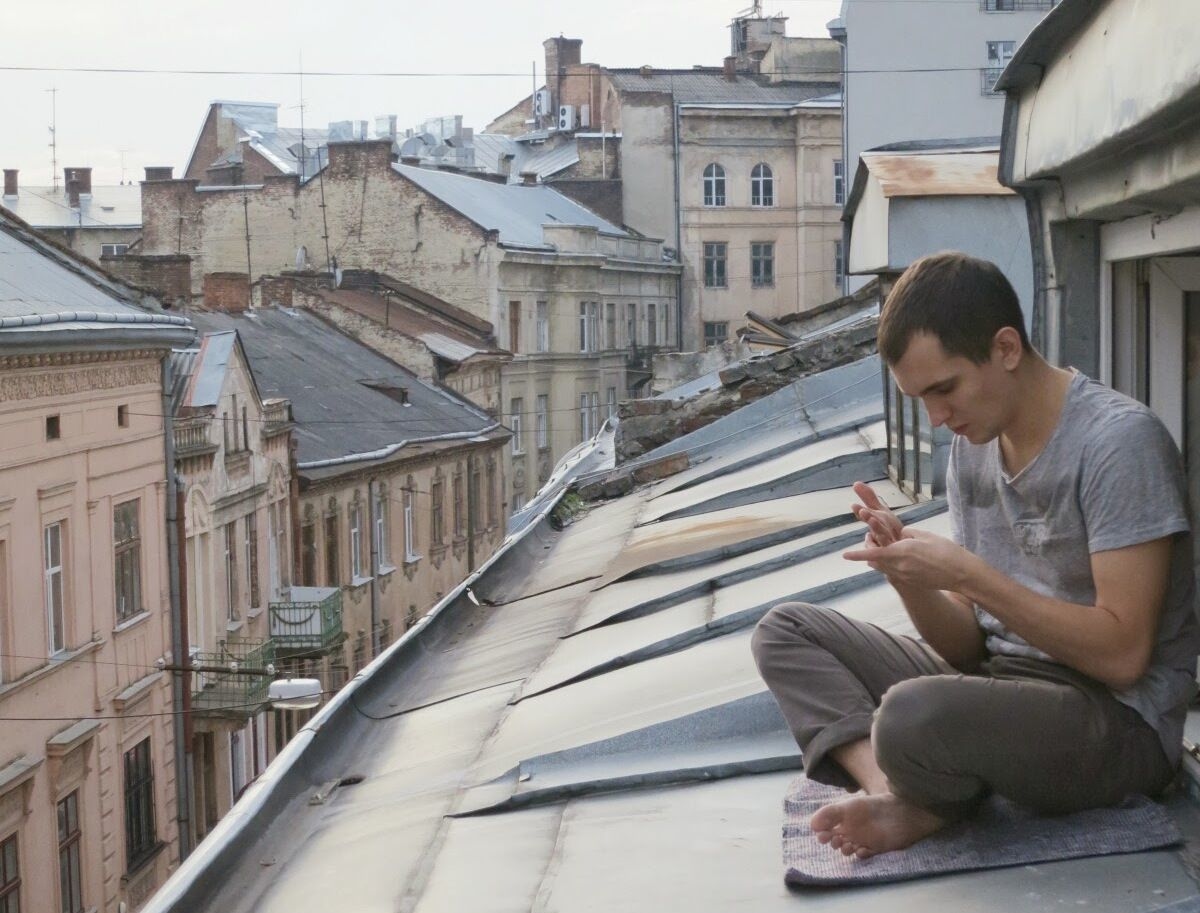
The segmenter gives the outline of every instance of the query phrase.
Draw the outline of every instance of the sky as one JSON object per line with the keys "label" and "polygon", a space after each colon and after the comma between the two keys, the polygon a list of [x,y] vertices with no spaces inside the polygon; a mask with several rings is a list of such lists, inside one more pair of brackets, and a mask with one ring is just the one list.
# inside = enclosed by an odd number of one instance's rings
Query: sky
{"label": "sky", "polygon": [[[180,176],[211,100],[278,101],[280,124],[299,125],[302,69],[305,124],[320,126],[339,120],[373,120],[378,115],[397,114],[401,128],[438,116],[463,114],[464,125],[479,129],[530,92],[535,62],[539,80],[544,76],[543,39],[561,34],[583,40],[582,60],[609,66],[689,67],[698,63],[717,67],[729,52],[728,21],[748,6],[751,0],[459,0],[453,3],[418,0],[290,0],[286,3],[236,0],[3,0],[6,41],[0,68],[0,168],[19,168],[22,185],[51,185],[50,127],[53,101],[60,182],[63,167],[92,167],[94,185],[140,180],[147,165],[171,165]],[[764,0],[764,13],[788,15],[788,35],[828,37],[824,24],[839,14],[841,0]],[[70,72],[71,68],[223,71],[204,74]],[[321,76],[321,72],[369,74]]]}

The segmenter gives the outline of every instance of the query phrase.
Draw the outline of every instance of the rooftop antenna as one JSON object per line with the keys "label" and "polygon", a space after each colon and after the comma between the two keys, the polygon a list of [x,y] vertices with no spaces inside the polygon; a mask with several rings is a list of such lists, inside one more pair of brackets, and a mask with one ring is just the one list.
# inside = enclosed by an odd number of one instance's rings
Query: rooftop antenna
{"label": "rooftop antenna", "polygon": [[120,149],[119,152],[121,159],[121,179],[120,181],[121,185],[125,185],[126,175],[126,156],[130,149]]}
{"label": "rooftop antenna", "polygon": [[52,155],[52,179],[53,191],[57,194],[58,186],[58,171],[56,151],[57,151],[56,140],[56,98],[57,88],[53,87],[46,90],[51,96],[52,112],[51,123],[49,127],[50,139],[49,145]]}
{"label": "rooftop antenna", "polygon": [[303,63],[302,50],[299,53],[299,89],[300,105],[299,103],[300,117],[300,183],[303,184],[306,176],[305,169],[307,154],[307,149],[305,143],[304,110],[305,111],[303,81]]}

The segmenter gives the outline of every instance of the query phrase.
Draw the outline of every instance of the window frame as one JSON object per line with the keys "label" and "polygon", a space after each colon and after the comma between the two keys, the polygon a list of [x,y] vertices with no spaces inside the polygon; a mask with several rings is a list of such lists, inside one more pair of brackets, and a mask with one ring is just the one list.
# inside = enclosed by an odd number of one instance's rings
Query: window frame
{"label": "window frame", "polygon": [[339,521],[338,512],[336,506],[323,518],[323,533],[324,569],[327,586],[340,587],[341,583],[339,545]]}
{"label": "window frame", "polygon": [[703,279],[705,288],[718,289],[728,288],[728,271],[727,267],[728,251],[728,243],[723,241],[703,242]]}
{"label": "window frame", "polygon": [[362,524],[362,505],[361,501],[356,500],[351,502],[348,514],[348,525],[350,549],[351,582],[364,579],[367,575],[363,573]]}
{"label": "window frame", "polygon": [[845,269],[844,246],[841,239],[834,240],[834,283],[840,286],[846,276]]}
{"label": "window frame", "polygon": [[774,196],[774,182],[773,171],[768,163],[760,162],[753,167],[751,174],[751,206],[757,208],[771,208],[775,207]]}
{"label": "window frame", "polygon": [[249,601],[249,608],[254,609],[261,607],[261,590],[258,577],[258,553],[256,512],[252,511],[243,517],[243,534],[245,538],[243,546],[246,568],[247,590]]}
{"label": "window frame", "polygon": [[523,397],[513,397],[510,402],[509,427],[512,435],[511,442],[511,455],[518,456],[525,454],[524,444],[522,437]]}
{"label": "window frame", "polygon": [[438,548],[444,546],[444,518],[443,514],[444,486],[443,479],[439,476],[432,479],[430,492],[431,508],[431,548]]}
{"label": "window frame", "polygon": [[[117,624],[143,613],[141,575],[140,504],[140,497],[113,504],[114,603]],[[118,514],[123,511],[130,511],[133,517],[126,517],[125,529]],[[122,538],[122,532],[131,529],[132,535]],[[130,603],[128,609],[124,608],[124,601],[127,597]],[[126,582],[129,586],[129,593],[123,592]]]}
{"label": "window frame", "polygon": [[703,206],[710,208],[718,208],[726,206],[727,199],[726,188],[726,169],[718,163],[714,162],[707,165],[703,173],[702,183],[703,191]]}
{"label": "window frame", "polygon": [[[50,656],[61,654],[67,650],[66,630],[67,624],[67,611],[65,534],[66,520],[56,520],[43,525],[43,572],[44,602],[47,624],[47,644]],[[52,564],[51,530],[57,542],[58,564]],[[52,593],[57,593],[57,606],[52,605]]]}
{"label": "window frame", "polygon": [[224,524],[223,529],[226,584],[225,598],[226,596],[227,622],[234,623],[240,621],[240,615],[238,611],[238,579],[237,540],[236,536],[237,522],[233,520]]}
{"label": "window frame", "polygon": [[750,245],[751,275],[751,288],[773,288],[775,284],[774,259],[774,241],[752,241]]}
{"label": "window frame", "polygon": [[123,794],[125,810],[125,842],[127,871],[133,872],[154,855],[158,847],[151,737],[147,736],[123,753]]}
{"label": "window frame", "polygon": [[[21,892],[22,882],[20,872],[20,850],[19,835],[16,831],[0,840],[0,911],[14,911],[18,913],[21,909]],[[10,854],[8,849],[11,845],[12,869],[10,873],[7,860]],[[10,903],[10,899],[15,897],[15,904]]]}
{"label": "window frame", "polygon": [[535,325],[536,335],[535,346],[537,352],[542,353],[550,351],[549,303],[543,300],[535,303]]}
{"label": "window frame", "polygon": [[84,907],[82,896],[83,881],[81,851],[82,833],[79,821],[79,790],[75,789],[56,802],[56,814],[58,837],[59,883],[59,899],[60,913],[83,913]]}
{"label": "window frame", "polygon": [[844,160],[838,159],[833,160],[833,177],[834,205],[841,206],[845,206],[845,165]]}
{"label": "window frame", "polygon": [[375,493],[373,536],[374,540],[373,544],[377,562],[380,568],[392,568],[388,530],[388,499],[386,491],[378,484]]}
{"label": "window frame", "polygon": [[579,394],[580,403],[579,420],[580,442],[585,442],[591,438],[589,399],[588,393],[584,392]]}
{"label": "window frame", "polygon": [[405,563],[412,563],[419,560],[420,556],[415,547],[415,521],[412,489],[406,485],[403,496],[404,526],[405,550]]}
{"label": "window frame", "polygon": [[[704,321],[703,328],[705,348],[715,345],[719,345],[728,340],[728,333],[729,321]],[[718,335],[715,331],[718,327],[722,329]],[[712,327],[713,331],[709,332]]]}
{"label": "window frame", "polygon": [[536,445],[539,450],[543,450],[549,448],[549,435],[548,394],[537,394],[535,398],[535,433]]}

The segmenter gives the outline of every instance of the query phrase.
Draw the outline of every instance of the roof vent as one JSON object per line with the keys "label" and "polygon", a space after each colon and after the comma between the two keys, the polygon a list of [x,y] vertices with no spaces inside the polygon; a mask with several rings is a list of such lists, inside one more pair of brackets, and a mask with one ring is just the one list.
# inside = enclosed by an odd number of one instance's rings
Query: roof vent
{"label": "roof vent", "polygon": [[538,182],[538,177],[537,172],[531,171],[522,171],[520,174],[521,184],[525,186],[536,186]]}
{"label": "roof vent", "polygon": [[651,65],[646,64],[641,66],[639,72],[642,77],[649,77],[653,75],[653,69]]}
{"label": "roof vent", "polygon": [[157,181],[172,180],[173,176],[173,170],[172,166],[147,166],[145,169],[145,181]]}

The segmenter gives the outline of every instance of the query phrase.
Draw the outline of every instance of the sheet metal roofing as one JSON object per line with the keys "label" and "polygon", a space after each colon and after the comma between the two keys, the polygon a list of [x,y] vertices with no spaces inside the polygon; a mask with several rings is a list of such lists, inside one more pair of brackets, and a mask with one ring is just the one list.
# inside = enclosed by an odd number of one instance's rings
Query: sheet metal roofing
{"label": "sheet metal roofing", "polygon": [[500,184],[474,177],[394,163],[393,168],[400,174],[483,228],[498,231],[500,243],[513,246],[548,249],[553,247],[545,241],[542,225],[555,223],[588,226],[610,235],[628,237],[632,235],[562,194],[545,185]]}
{"label": "sheet metal roofing", "polygon": [[74,335],[73,345],[115,345],[136,339],[161,339],[164,345],[180,345],[190,340],[194,334],[185,317],[149,312],[134,302],[132,292],[87,262],[53,245],[7,215],[0,212],[0,340],[10,345],[66,342],[68,336]]}
{"label": "sheet metal roofing", "polygon": [[127,185],[107,186],[93,186],[91,195],[81,195],[79,206],[74,208],[70,205],[65,187],[39,186],[20,186],[17,196],[0,196],[0,206],[35,228],[52,230],[72,228],[95,229],[140,229],[142,222],[140,184],[132,183]]}
{"label": "sheet metal roofing", "polygon": [[[949,521],[942,501],[914,504],[886,478],[878,359],[872,358],[802,380],[671,444],[670,452],[688,452],[690,468],[612,501],[592,504],[563,529],[544,513],[348,686],[291,743],[145,910],[299,913],[332,909],[442,911],[664,911],[772,913],[800,908],[841,913],[1088,910],[1131,913],[1196,897],[1196,884],[1182,855],[1168,850],[844,890],[793,891],[783,885],[780,832],[783,793],[801,761],[780,714],[754,668],[748,644],[754,623],[773,605],[791,598],[818,602],[900,633],[912,630],[899,599],[878,575],[839,556],[863,535],[849,512],[851,481],[864,478],[913,525],[946,534]],[[1187,827],[1197,823],[1191,803],[1179,799],[1171,806]],[[314,801],[320,787],[352,775],[363,778]]]}
{"label": "sheet metal roofing", "polygon": [[732,79],[726,78],[721,68],[682,70],[651,70],[649,75],[642,75],[641,69],[607,69],[606,73],[615,88],[622,93],[654,92],[669,93],[680,103],[726,102],[753,102],[796,103],[829,96],[836,85],[814,85],[772,84],[763,79],[740,74]]}
{"label": "sheet metal roofing", "polygon": [[579,162],[578,147],[574,137],[558,145],[529,142],[503,134],[491,134],[483,133],[474,135],[471,141],[474,152],[474,163],[477,168],[496,174],[505,172],[501,159],[508,157],[507,171],[510,183],[521,182],[521,172],[534,172],[541,180],[550,177]]}
{"label": "sheet metal roofing", "polygon": [[999,153],[997,149],[985,151],[863,152],[862,160],[871,176],[878,181],[884,196],[888,198],[923,196],[998,196],[1011,195],[1016,192],[998,182]]}
{"label": "sheet metal roofing", "polygon": [[[329,473],[345,463],[386,458],[406,445],[453,433],[463,438],[497,432],[493,419],[447,391],[424,382],[410,372],[340,332],[307,311],[265,307],[241,314],[197,312],[192,315],[195,325],[206,333],[237,331],[262,397],[282,397],[291,400],[300,467],[309,475]],[[406,392],[409,405],[402,405],[402,390]]]}

